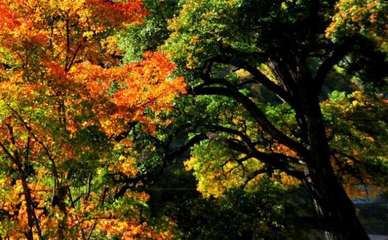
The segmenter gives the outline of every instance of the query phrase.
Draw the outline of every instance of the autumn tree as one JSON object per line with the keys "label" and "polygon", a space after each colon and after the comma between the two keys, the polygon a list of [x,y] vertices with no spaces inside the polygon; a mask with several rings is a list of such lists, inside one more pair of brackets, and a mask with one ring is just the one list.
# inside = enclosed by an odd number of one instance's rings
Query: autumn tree
{"label": "autumn tree", "polygon": [[174,97],[186,89],[181,78],[174,78],[171,74],[175,66],[160,52],[147,52],[136,62],[121,65],[121,54],[117,44],[116,33],[132,24],[140,24],[147,12],[141,1],[109,1],[101,0],[55,1],[42,0],[34,1],[15,1],[1,0],[0,5],[0,198],[0,234],[1,238],[51,239],[55,238],[70,239],[89,239],[94,236],[119,237],[123,239],[145,238],[166,239],[172,236],[166,229],[159,231],[144,223],[142,210],[149,196],[143,192],[127,192],[119,199],[114,198],[116,191],[114,180],[117,176],[137,176],[137,168],[128,154],[131,143],[123,140],[133,123],[142,123],[144,131],[152,133],[158,124],[164,124],[157,116],[171,108]]}
{"label": "autumn tree", "polygon": [[[164,150],[159,154],[162,168],[192,147],[191,158],[185,163],[188,170],[192,170],[198,181],[198,189],[206,196],[218,197],[230,188],[243,187],[247,190],[253,190],[266,175],[287,186],[301,185],[309,192],[317,214],[304,224],[323,230],[328,239],[369,239],[357,218],[355,209],[343,187],[350,183],[386,185],[387,160],[385,156],[387,136],[386,125],[386,101],[383,95],[386,83],[386,25],[386,4],[382,1],[265,1],[243,0],[229,1],[203,0],[197,1],[178,1],[169,16],[166,11],[154,18],[170,18],[158,28],[131,28],[123,38],[130,58],[134,58],[145,49],[161,48],[168,51],[170,56],[179,66],[178,73],[184,75],[190,87],[190,96],[180,99],[175,107],[175,120],[168,130],[160,129],[159,138],[150,140],[157,147]],[[153,35],[168,24],[166,40],[159,40]],[[142,44],[135,36],[150,40]]]}

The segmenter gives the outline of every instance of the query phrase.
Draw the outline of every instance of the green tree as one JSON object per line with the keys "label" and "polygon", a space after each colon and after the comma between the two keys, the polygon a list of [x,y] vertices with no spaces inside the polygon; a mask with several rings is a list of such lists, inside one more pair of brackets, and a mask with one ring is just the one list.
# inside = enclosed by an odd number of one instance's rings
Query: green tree
{"label": "green tree", "polygon": [[[239,187],[253,188],[265,174],[282,180],[284,174],[302,185],[308,190],[316,208],[315,227],[324,230],[328,239],[369,239],[357,218],[355,209],[343,186],[349,178],[365,180],[382,185],[388,162],[385,156],[387,136],[386,125],[386,106],[383,95],[386,75],[386,44],[383,36],[384,20],[388,6],[383,1],[275,1],[237,0],[225,1],[213,0],[177,1],[178,10],[167,10],[168,28],[159,43],[150,41],[152,48],[162,47],[180,67],[178,74],[185,76],[190,88],[190,96],[183,98],[176,104],[175,121],[168,130],[162,128],[157,139],[166,151],[160,159],[167,162],[196,144],[187,168],[192,169],[199,182],[198,188],[207,196],[216,196],[231,188]],[[152,36],[157,30],[140,28]],[[135,31],[125,37],[133,38]],[[376,121],[372,127],[369,121]],[[343,92],[331,92],[336,89]]]}

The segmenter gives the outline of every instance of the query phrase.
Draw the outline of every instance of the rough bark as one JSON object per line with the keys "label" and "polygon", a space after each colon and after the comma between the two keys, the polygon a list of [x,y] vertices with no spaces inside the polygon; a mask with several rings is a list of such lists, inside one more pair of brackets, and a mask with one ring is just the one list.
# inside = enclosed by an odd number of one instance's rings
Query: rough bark
{"label": "rough bark", "polygon": [[319,104],[318,97],[314,98],[309,98],[303,105],[306,119],[308,139],[310,148],[306,157],[308,166],[311,189],[313,190],[314,198],[318,206],[317,210],[319,215],[323,215],[326,219],[331,219],[334,228],[330,231],[326,231],[326,239],[333,240],[370,239],[357,217],[354,205],[347,195],[342,185],[336,176],[330,162],[330,154],[328,142],[325,132],[325,128],[321,111]]}

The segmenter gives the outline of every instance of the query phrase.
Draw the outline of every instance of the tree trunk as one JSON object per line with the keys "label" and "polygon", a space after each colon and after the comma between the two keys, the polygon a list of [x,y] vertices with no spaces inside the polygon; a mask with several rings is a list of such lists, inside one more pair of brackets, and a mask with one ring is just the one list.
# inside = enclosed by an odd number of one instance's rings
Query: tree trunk
{"label": "tree trunk", "polygon": [[314,194],[314,199],[318,206],[317,213],[323,217],[329,220],[333,228],[325,233],[327,239],[333,240],[370,239],[357,217],[354,205],[347,195],[342,185],[337,178],[330,162],[330,154],[328,142],[325,131],[322,113],[317,98],[310,98],[310,100],[304,100],[303,109],[307,125],[307,131],[309,146],[308,156],[305,156],[309,172],[310,184]]}
{"label": "tree trunk", "polygon": [[39,239],[43,239],[42,237],[42,233],[40,227],[39,221],[35,213],[34,204],[32,197],[31,192],[28,186],[26,174],[25,173],[20,160],[19,160],[17,156],[14,161],[17,166],[22,184],[23,192],[25,199],[26,208],[27,212],[28,228],[25,235],[28,240],[33,240],[33,229],[34,225],[35,225]]}

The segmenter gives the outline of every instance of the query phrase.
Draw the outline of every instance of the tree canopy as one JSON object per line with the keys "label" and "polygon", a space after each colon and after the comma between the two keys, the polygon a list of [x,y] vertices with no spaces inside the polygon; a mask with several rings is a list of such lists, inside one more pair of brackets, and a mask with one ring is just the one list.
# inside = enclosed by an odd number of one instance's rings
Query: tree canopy
{"label": "tree canopy", "polygon": [[0,0],[0,238],[9,239],[305,239],[321,235],[328,239],[369,239],[351,199],[366,195],[359,186],[375,189],[376,194],[385,192],[388,180],[387,81],[387,3],[379,0],[324,0],[273,1],[261,0],[179,0],[173,1],[141,0],[119,1],[94,0],[60,1],[54,0]]}
{"label": "tree canopy", "polygon": [[[128,144],[118,140],[134,122],[142,122],[145,130],[152,132],[156,124],[163,124],[157,118],[158,113],[171,109],[173,97],[185,91],[182,78],[168,78],[175,67],[162,53],[147,52],[141,61],[129,64],[120,64],[120,52],[116,43],[115,33],[131,24],[140,24],[148,13],[140,1],[117,3],[90,0],[90,1],[1,1],[1,27],[0,31],[1,69],[0,129],[1,165],[1,237],[36,239],[60,238],[71,239],[89,239],[98,233],[130,239],[136,236],[165,238],[169,235],[155,230],[140,222],[141,210],[148,197],[144,192],[131,192],[116,201],[111,200],[114,193],[110,187],[109,175],[136,175],[134,163],[126,154]],[[154,114],[153,119],[144,115],[148,110]]]}

